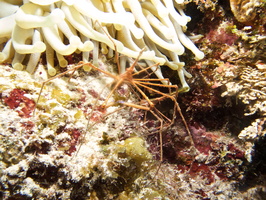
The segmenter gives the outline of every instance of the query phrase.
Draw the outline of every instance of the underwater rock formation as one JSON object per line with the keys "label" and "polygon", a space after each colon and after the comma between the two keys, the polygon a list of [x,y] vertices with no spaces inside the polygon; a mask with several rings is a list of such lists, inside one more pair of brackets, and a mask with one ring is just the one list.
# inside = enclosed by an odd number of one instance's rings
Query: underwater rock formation
{"label": "underwater rock formation", "polygon": [[[32,75],[24,71],[19,71],[7,65],[0,65],[0,140],[0,198],[5,200],[16,199],[151,199],[265,199],[266,189],[265,176],[265,99],[263,95],[265,86],[265,27],[260,14],[254,18],[251,27],[237,21],[225,1],[201,1],[191,2],[187,7],[198,7],[202,12],[191,30],[195,30],[205,36],[199,42],[199,46],[206,55],[204,59],[196,62],[191,56],[192,52],[186,52],[182,57],[193,77],[187,81],[192,89],[186,93],[180,93],[177,98],[194,140],[193,146],[181,119],[177,112],[172,126],[163,125],[162,134],[163,163],[159,162],[160,158],[160,137],[157,130],[160,124],[156,118],[145,111],[119,105],[117,98],[125,98],[130,102],[135,103],[140,101],[129,88],[123,87],[118,89],[121,94],[110,95],[110,102],[115,102],[112,106],[103,108],[102,105],[112,89],[113,79],[97,71],[76,70],[73,74],[66,74],[47,82],[37,103],[42,83],[50,77],[43,65],[39,65]],[[171,100],[164,99],[154,106],[168,117],[174,112]],[[101,70],[115,73],[115,66],[109,66],[105,56],[98,56],[98,65]],[[169,68],[163,72],[169,76],[173,84],[178,81]],[[65,57],[71,64],[79,56],[75,54]],[[187,12],[194,20],[198,13]],[[16,11],[19,7],[15,5],[12,12]],[[46,1],[52,3],[60,2],[53,1]],[[38,1],[31,0],[32,4]],[[59,71],[65,72],[66,68]],[[15,2],[10,0],[4,2]]]}

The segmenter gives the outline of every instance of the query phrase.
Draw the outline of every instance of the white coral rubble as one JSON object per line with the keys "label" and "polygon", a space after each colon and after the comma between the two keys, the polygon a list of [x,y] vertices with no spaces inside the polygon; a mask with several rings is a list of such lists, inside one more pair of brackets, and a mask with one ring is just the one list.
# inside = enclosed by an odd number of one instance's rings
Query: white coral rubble
{"label": "white coral rubble", "polygon": [[246,112],[245,114],[246,116],[255,114],[256,113],[262,116],[264,116],[266,112],[266,106],[265,108],[266,102],[266,72],[263,68],[263,66],[260,66],[256,68],[254,67],[247,66],[242,69],[240,77],[240,81],[232,81],[227,83],[226,86],[227,90],[221,95],[224,96],[232,96],[236,95],[238,99],[240,99],[243,103],[247,105],[246,108]]}

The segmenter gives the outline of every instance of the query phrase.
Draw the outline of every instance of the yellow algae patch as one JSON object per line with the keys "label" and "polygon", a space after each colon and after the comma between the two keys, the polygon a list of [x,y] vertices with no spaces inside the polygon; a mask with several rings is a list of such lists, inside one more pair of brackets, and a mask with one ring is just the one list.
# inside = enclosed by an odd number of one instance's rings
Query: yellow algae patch
{"label": "yellow algae patch", "polygon": [[52,98],[56,99],[59,103],[64,104],[70,103],[69,102],[71,98],[69,94],[66,94],[61,91],[63,90],[57,89],[53,89],[51,95]]}
{"label": "yellow algae patch", "polygon": [[139,137],[131,137],[133,138],[129,138],[124,141],[124,145],[122,145],[125,150],[126,154],[133,159],[138,163],[140,163],[144,161],[148,160],[152,158],[152,156],[148,150],[147,149],[145,145],[145,143],[143,139]]}

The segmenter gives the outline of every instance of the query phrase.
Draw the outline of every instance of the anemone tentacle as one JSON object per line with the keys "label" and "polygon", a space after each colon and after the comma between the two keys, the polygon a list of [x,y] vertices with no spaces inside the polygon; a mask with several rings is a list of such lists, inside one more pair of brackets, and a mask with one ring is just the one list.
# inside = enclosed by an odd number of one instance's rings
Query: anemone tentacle
{"label": "anemone tentacle", "polygon": [[[81,0],[77,1],[69,0],[48,0],[8,1],[2,0],[0,4],[4,6],[6,11],[0,11],[0,26],[6,27],[0,29],[0,63],[13,58],[12,66],[18,69],[24,69],[24,64],[28,65],[26,69],[30,74],[34,72],[41,54],[46,50],[46,56],[48,73],[55,76],[56,72],[54,59],[57,59],[60,67],[65,67],[68,63],[64,56],[69,55],[75,52],[82,52],[83,61],[88,62],[90,53],[88,52],[93,51],[93,63],[97,65],[99,52],[105,54],[109,57],[114,55],[113,51],[115,50],[127,57],[137,58],[141,49],[145,49],[140,59],[144,60],[148,65],[157,63],[166,65],[177,72],[184,90],[188,90],[189,88],[184,77],[190,77],[184,67],[184,63],[180,61],[178,56],[184,53],[185,47],[191,50],[194,54],[196,59],[201,59],[205,56],[183,32],[186,28],[186,24],[190,21],[190,17],[186,16],[182,8],[184,5],[184,0],[144,0],[140,1],[136,0]],[[159,67],[156,72],[158,78],[164,79]],[[126,57],[120,62],[131,62]]]}

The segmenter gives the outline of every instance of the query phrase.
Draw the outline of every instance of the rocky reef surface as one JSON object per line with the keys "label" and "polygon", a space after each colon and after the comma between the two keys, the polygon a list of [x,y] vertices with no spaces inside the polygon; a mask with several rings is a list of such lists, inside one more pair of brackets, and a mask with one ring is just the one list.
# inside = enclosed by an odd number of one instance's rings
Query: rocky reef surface
{"label": "rocky reef surface", "polygon": [[[173,125],[163,129],[163,162],[160,162],[160,137],[157,130],[159,122],[147,112],[115,103],[122,97],[133,103],[139,101],[129,88],[120,88],[118,93],[110,98],[115,104],[103,110],[101,106],[112,89],[112,78],[94,70],[87,72],[81,69],[54,79],[46,83],[40,94],[42,83],[50,77],[41,63],[33,76],[26,72],[12,69],[8,64],[0,66],[0,92],[1,96],[0,119],[0,198],[5,200],[20,199],[157,199],[266,199],[265,168],[266,164],[265,151],[266,89],[265,44],[265,3],[261,1],[243,1],[242,7],[236,7],[238,1],[194,1],[187,4],[186,12],[192,19],[187,30],[204,36],[195,43],[206,56],[201,62],[191,59],[192,52],[186,51],[182,58],[186,63],[186,70],[193,75],[187,82],[191,88],[189,92],[179,94],[178,101],[191,133],[194,143],[194,147],[178,114]],[[171,101],[166,99],[155,106],[164,114],[171,113],[173,109]],[[99,66],[102,70],[115,73],[115,67],[103,57],[99,61]],[[173,84],[180,84],[178,78],[172,74],[170,69],[162,68],[164,76],[169,78]],[[248,9],[256,8],[256,14]]]}

